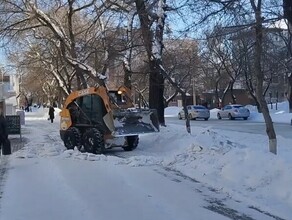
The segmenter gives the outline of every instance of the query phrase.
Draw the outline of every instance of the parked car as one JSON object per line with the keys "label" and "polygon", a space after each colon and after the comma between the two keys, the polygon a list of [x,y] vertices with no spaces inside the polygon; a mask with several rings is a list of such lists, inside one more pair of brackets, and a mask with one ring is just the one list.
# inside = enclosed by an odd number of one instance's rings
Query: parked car
{"label": "parked car", "polygon": [[230,104],[232,105],[227,105],[222,108],[222,109],[218,111],[217,116],[218,119],[227,118],[231,120],[235,119],[236,118],[242,118],[245,120],[247,120],[250,115],[250,111],[242,105],[238,104]]}
{"label": "parked car", "polygon": [[[205,107],[201,105],[189,105],[187,106],[188,114],[189,119],[193,119],[195,120],[200,118],[206,120],[208,120],[210,117],[210,111]],[[181,119],[185,119],[185,114],[183,108],[178,114],[178,118]]]}

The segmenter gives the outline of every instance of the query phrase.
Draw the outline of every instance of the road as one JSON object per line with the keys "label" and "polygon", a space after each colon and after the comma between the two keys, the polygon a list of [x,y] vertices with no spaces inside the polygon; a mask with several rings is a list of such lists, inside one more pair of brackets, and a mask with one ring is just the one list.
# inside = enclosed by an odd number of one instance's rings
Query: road
{"label": "road", "polygon": [[[224,119],[220,120],[216,119],[209,119],[208,121],[200,120],[190,120],[191,126],[208,127],[210,127],[216,129],[234,131],[256,134],[261,134],[266,135],[265,124],[265,123],[246,120],[240,120],[242,119],[232,120]],[[292,127],[290,124],[278,123],[274,123],[274,126],[276,133],[277,136],[281,136],[285,138],[292,139]],[[166,123],[173,124],[178,124],[185,125],[185,120],[179,120],[178,118],[174,117],[173,118],[169,117],[171,118],[166,118]]]}

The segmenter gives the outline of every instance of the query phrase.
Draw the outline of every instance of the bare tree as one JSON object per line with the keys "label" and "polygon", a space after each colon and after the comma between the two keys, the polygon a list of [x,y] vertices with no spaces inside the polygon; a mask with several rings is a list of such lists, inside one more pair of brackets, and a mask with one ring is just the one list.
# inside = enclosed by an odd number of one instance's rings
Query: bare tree
{"label": "bare tree", "polygon": [[291,65],[292,61],[292,2],[288,0],[283,0],[283,6],[284,14],[284,18],[286,18],[288,22],[288,29],[289,37],[287,42],[287,46],[290,58],[289,56],[289,58],[287,63],[288,75],[288,82],[289,86],[288,91],[288,97],[290,114],[292,111],[292,63]]}
{"label": "bare tree", "polygon": [[[214,66],[218,73],[219,78],[218,81],[220,80],[224,87],[225,87],[223,91],[220,99],[223,105],[225,102],[225,98],[228,91],[230,92],[232,103],[236,103],[236,98],[233,93],[233,88],[235,83],[239,78],[241,74],[242,63],[242,59],[238,58],[236,53],[234,53],[234,49],[232,41],[229,39],[230,37],[228,33],[224,33],[224,30],[220,27],[215,27],[215,29],[208,37],[207,45],[212,55],[209,62]],[[225,79],[224,81],[222,80],[223,76]]]}
{"label": "bare tree", "polygon": [[255,44],[255,54],[254,67],[256,79],[256,96],[263,113],[264,118],[266,125],[266,131],[269,138],[269,149],[271,153],[277,154],[277,142],[276,135],[273,124],[266,101],[263,95],[263,90],[264,74],[262,70],[261,61],[262,63],[263,35],[263,25],[262,27],[263,22],[261,10],[262,5],[262,1],[261,0],[257,1],[257,4],[254,0],[250,0],[251,5],[255,15],[255,37],[256,35]]}
{"label": "bare tree", "polygon": [[204,85],[205,91],[214,91],[216,99],[217,106],[220,107],[224,102],[226,94],[230,86],[229,79],[225,66],[227,66],[228,58],[224,52],[219,48],[222,47],[221,41],[217,36],[213,36],[207,38],[206,42],[201,49],[203,51],[200,55],[201,61],[200,69],[201,67],[202,73],[201,73],[204,77]]}
{"label": "bare tree", "polygon": [[[279,18],[271,13],[271,4],[275,3],[274,1],[250,0],[248,5],[248,2],[233,0],[211,0],[209,1],[201,1],[190,4],[199,12],[200,18],[198,18],[196,24],[201,26],[205,25],[205,29],[210,28],[210,24],[219,24],[223,27],[228,28],[233,28],[234,32],[245,29],[252,28],[254,32],[254,53],[254,62],[252,68],[255,75],[256,82],[255,91],[255,95],[263,113],[266,125],[266,131],[269,138],[269,151],[275,154],[277,153],[277,139],[264,95],[264,82],[265,76],[262,64],[263,52],[263,24]],[[238,23],[240,17],[242,19],[242,23]],[[205,23],[209,21],[209,25]],[[274,5],[277,9],[277,5]],[[245,19],[247,17],[250,19]]]}
{"label": "bare tree", "polygon": [[[198,46],[196,40],[191,38],[179,39],[173,38],[175,39],[165,39],[164,43],[165,49],[163,55],[163,65],[165,69],[169,75],[180,87],[184,88],[186,92],[190,94],[194,94],[196,92],[192,90],[194,89],[201,90],[200,78],[198,70],[198,65],[199,61],[198,54]],[[165,85],[164,99],[165,107],[167,107],[169,102],[170,102],[179,94],[178,90],[174,87],[166,80]]]}
{"label": "bare tree", "polygon": [[149,80],[149,107],[152,108],[157,109],[158,115],[158,119],[161,125],[165,125],[163,96],[164,92],[164,77],[159,67],[163,63],[161,58],[163,49],[163,37],[165,18],[165,0],[159,0],[156,4],[152,4],[146,1],[142,0],[135,0],[135,3],[140,22],[142,35],[146,51],[149,64],[150,73]]}
{"label": "bare tree", "polygon": [[[91,82],[86,78],[89,78],[99,84],[104,84],[105,76],[108,63],[108,48],[104,49],[109,45],[104,43],[105,36],[104,21],[102,15],[109,6],[105,3],[98,6],[97,1],[93,0],[88,3],[81,4],[75,0],[67,0],[64,5],[57,1],[53,1],[45,7],[51,7],[50,10],[41,10],[42,5],[32,1],[14,1],[6,0],[1,3],[0,23],[1,21],[0,35],[2,39],[9,43],[18,39],[32,39],[40,41],[46,39],[57,49],[62,59],[74,70],[78,88],[84,88],[88,86],[87,82]],[[100,71],[95,70],[88,61],[97,48],[95,44],[98,38],[103,42],[103,49],[104,57]],[[90,16],[85,16],[89,9],[94,13]],[[83,20],[80,19],[84,16]]]}

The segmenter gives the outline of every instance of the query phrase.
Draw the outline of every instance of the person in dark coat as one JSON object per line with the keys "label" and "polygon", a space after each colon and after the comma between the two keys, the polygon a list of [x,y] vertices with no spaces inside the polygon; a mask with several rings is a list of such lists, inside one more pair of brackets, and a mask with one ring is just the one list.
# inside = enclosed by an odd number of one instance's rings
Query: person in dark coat
{"label": "person in dark coat", "polygon": [[49,111],[49,117],[51,121],[51,123],[53,123],[54,117],[54,113],[55,111],[53,106],[50,106]]}
{"label": "person in dark coat", "polygon": [[2,112],[0,109],[0,150],[1,148],[1,147],[4,143],[5,141],[8,137],[7,126],[5,117],[4,117]]}

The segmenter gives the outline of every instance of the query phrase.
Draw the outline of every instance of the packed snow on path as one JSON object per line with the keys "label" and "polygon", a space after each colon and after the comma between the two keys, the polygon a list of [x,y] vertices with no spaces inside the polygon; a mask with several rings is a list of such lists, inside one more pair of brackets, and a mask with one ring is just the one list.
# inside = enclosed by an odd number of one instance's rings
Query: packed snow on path
{"label": "packed snow on path", "polygon": [[[125,219],[129,220],[144,219],[179,219],[183,220],[194,219],[230,219],[205,209],[206,205],[204,201],[198,194],[190,193],[194,190],[192,185],[185,182],[168,181],[159,172],[155,172],[155,167],[159,167],[163,170],[172,170],[192,179],[220,194],[228,196],[235,204],[227,204],[236,210],[236,201],[248,204],[252,209],[245,208],[240,211],[255,219],[274,219],[274,215],[282,219],[292,219],[292,190],[291,186],[292,178],[292,140],[278,137],[278,155],[274,155],[268,152],[268,140],[266,136],[205,128],[192,127],[192,134],[187,134],[183,126],[170,124],[166,127],[161,127],[160,133],[141,135],[138,148],[132,152],[117,151],[123,157],[117,157],[112,154],[96,155],[85,153],[81,153],[77,150],[66,150],[59,136],[59,116],[52,124],[47,119],[47,109],[40,108],[35,111],[26,113],[26,123],[23,127],[23,136],[29,140],[24,148],[10,155],[1,157],[1,164],[9,168],[4,174],[3,183],[0,183],[0,219],[7,220],[28,219],[32,220],[67,219],[102,219]],[[287,103],[279,104],[278,110],[271,110],[273,121],[289,123],[292,115],[287,112]],[[176,117],[179,108],[171,107],[166,109],[165,113],[167,117]],[[252,110],[250,121],[263,121],[262,116]],[[211,117],[216,117],[216,110],[211,110]],[[262,215],[258,212],[253,210],[259,210],[269,215]]]}

